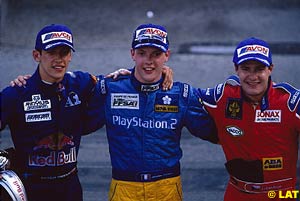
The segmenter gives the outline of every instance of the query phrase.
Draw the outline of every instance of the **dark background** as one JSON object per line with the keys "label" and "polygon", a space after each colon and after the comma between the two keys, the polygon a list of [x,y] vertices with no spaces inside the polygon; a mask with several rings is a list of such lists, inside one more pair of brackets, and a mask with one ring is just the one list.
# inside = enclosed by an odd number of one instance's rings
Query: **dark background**
{"label": "dark background", "polygon": [[[236,0],[221,0],[217,1],[207,0],[166,1],[162,0],[146,1],[125,0],[121,1],[97,0],[84,1],[78,0],[69,1],[55,0],[0,0],[1,6],[0,47],[0,90],[7,86],[10,81],[20,74],[33,73],[37,64],[32,60],[31,52],[34,47],[36,34],[43,26],[53,23],[62,23],[70,27],[73,31],[76,51],[73,56],[69,70],[79,70],[86,71],[96,74],[106,74],[121,67],[128,68],[133,66],[130,56],[130,48],[132,33],[137,26],[143,23],[156,23],[165,26],[168,31],[172,54],[170,60],[167,64],[173,68],[175,80],[187,82],[196,87],[211,87],[225,80],[227,76],[233,73],[232,54],[238,42],[248,37],[253,36],[261,38],[270,43],[273,51],[273,62],[275,66],[273,73],[273,79],[277,82],[287,81],[300,89],[300,69],[299,65],[300,37],[300,2],[296,0],[271,0],[267,1],[253,0],[248,2]],[[220,147],[194,138],[184,130],[181,143],[184,154],[182,161],[182,176],[184,195],[184,200],[191,201],[221,201],[228,178],[224,166],[224,157]],[[91,135],[84,137],[82,143],[79,155],[79,172],[84,190],[85,201],[107,200],[107,196],[111,174],[108,147],[104,128]],[[8,147],[11,143],[8,129],[1,132],[1,141],[0,148]],[[146,14],[150,9],[155,15],[149,19]]]}

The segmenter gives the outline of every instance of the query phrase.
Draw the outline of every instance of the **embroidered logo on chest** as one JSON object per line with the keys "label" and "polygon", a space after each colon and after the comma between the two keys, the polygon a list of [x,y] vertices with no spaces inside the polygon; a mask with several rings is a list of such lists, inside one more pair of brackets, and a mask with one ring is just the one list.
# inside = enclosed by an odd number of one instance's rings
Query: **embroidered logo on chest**
{"label": "embroidered logo on chest", "polygon": [[24,111],[32,111],[37,110],[50,109],[51,107],[51,103],[50,99],[43,100],[41,99],[41,95],[39,94],[34,94],[36,95],[32,95],[32,99],[31,101],[27,101],[23,103],[24,109]]}
{"label": "embroidered logo on chest", "polygon": [[240,99],[228,99],[227,101],[225,114],[226,118],[237,119],[242,119],[242,103]]}
{"label": "embroidered logo on chest", "polygon": [[269,122],[276,123],[280,123],[281,121],[281,110],[266,110],[262,112],[260,110],[256,110],[255,121],[255,122],[260,123],[271,123]]}
{"label": "embroidered logo on chest", "polygon": [[179,111],[178,106],[178,95],[176,94],[168,94],[158,93],[156,97],[155,107],[155,111],[158,112],[170,112],[177,113]]}
{"label": "embroidered logo on chest", "polygon": [[111,108],[120,109],[139,109],[139,94],[135,94],[117,93],[112,93],[111,96]]}
{"label": "embroidered logo on chest", "polygon": [[238,136],[242,136],[243,134],[243,130],[242,130],[239,128],[235,126],[227,126],[226,129],[227,132],[233,136],[237,137]]}
{"label": "embroidered logo on chest", "polygon": [[78,95],[74,92],[70,92],[66,102],[65,107],[71,107],[81,104],[81,102]]}

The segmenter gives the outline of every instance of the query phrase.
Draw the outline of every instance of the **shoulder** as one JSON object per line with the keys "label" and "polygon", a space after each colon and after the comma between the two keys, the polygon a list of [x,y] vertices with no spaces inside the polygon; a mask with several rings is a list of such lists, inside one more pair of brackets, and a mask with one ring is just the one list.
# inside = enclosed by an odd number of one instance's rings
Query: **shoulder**
{"label": "shoulder", "polygon": [[205,103],[209,105],[216,105],[219,100],[224,96],[226,90],[227,92],[231,91],[234,92],[240,89],[240,83],[239,79],[236,75],[232,75],[225,80],[225,82],[218,84],[215,87],[203,89],[199,89],[201,96],[201,98],[204,102]]}
{"label": "shoulder", "polygon": [[65,78],[71,80],[86,80],[90,79],[91,75],[87,72],[77,71],[72,72],[74,71],[67,71],[65,75]]}
{"label": "shoulder", "polygon": [[171,88],[170,92],[175,93],[176,93],[180,94],[182,98],[187,98],[193,95],[196,91],[196,89],[194,88],[189,84],[181,82],[174,82],[173,85],[172,90]]}
{"label": "shoulder", "polygon": [[73,72],[69,71],[67,72],[66,73],[64,79],[70,86],[70,87],[81,88],[83,89],[88,88],[92,88],[96,85],[97,81],[98,81],[96,76],[89,74],[91,73],[79,71],[75,71]]}
{"label": "shoulder", "polygon": [[123,86],[124,82],[126,82],[130,81],[130,75],[121,75],[114,79],[113,78],[109,78],[105,77],[102,75],[96,77],[98,82],[97,81],[98,88],[101,94],[105,94],[107,93],[109,88],[116,86]]}
{"label": "shoulder", "polygon": [[1,107],[5,107],[6,108],[12,106],[16,103],[16,101],[20,99],[20,97],[24,97],[24,94],[28,89],[24,87],[17,87],[19,86],[12,87],[8,86],[10,87],[7,87],[0,92],[0,99]]}
{"label": "shoulder", "polygon": [[9,86],[5,88],[1,91],[1,96],[4,97],[14,97],[18,96],[24,92],[26,92],[28,89],[28,85],[30,84],[25,85],[27,86],[18,87],[20,86],[15,86],[13,87]]}
{"label": "shoulder", "polygon": [[294,87],[288,83],[277,83],[279,84],[274,84],[273,87],[275,90],[279,90],[283,93],[286,94],[287,98],[287,105],[290,111],[293,111],[298,110],[299,113],[300,107],[300,90]]}

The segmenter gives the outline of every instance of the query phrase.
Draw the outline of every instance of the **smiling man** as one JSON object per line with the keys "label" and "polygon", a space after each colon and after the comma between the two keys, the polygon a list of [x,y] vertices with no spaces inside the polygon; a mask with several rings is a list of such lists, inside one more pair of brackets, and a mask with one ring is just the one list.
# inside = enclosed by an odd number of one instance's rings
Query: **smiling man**
{"label": "smiling man", "polygon": [[213,141],[214,127],[213,122],[207,114],[199,100],[198,91],[186,83],[175,82],[171,90],[162,91],[162,83],[163,79],[162,68],[170,57],[168,34],[163,26],[152,24],[142,24],[134,31],[132,43],[131,56],[135,64],[132,75],[121,76],[116,80],[107,79],[100,80],[102,87],[100,91],[104,94],[106,102],[106,126],[112,169],[112,178],[109,195],[109,200],[114,201],[122,200],[127,201],[145,201],[149,200],[162,201],[179,201],[183,199],[180,174],[180,160],[182,156],[180,141],[182,128],[186,127],[192,134],[202,139]]}
{"label": "smiling man", "polygon": [[245,200],[249,201],[268,200],[282,200],[278,193],[285,194],[292,191],[296,188],[297,164],[297,158],[300,128],[300,94],[299,90],[286,83],[278,84],[273,83],[271,79],[271,75],[273,68],[271,52],[269,46],[265,41],[255,38],[248,38],[239,43],[234,53],[233,60],[237,76],[232,76],[224,83],[202,91],[202,96],[204,104],[209,113],[215,121],[218,129],[218,134],[219,142],[222,147],[227,160],[226,167],[230,177],[224,197],[224,201],[230,201],[234,200],[239,201]]}
{"label": "smiling man", "polygon": [[[25,186],[29,201],[83,201],[82,188],[77,173],[77,158],[82,135],[90,132],[102,126],[96,122],[100,121],[103,110],[101,102],[96,97],[95,87],[97,83],[96,78],[88,73],[78,72],[67,72],[72,56],[72,49],[74,52],[73,39],[73,35],[70,29],[64,25],[52,24],[41,29],[37,35],[35,48],[32,53],[33,58],[38,64],[36,71],[23,87],[7,87],[0,93],[1,111],[0,125],[3,130],[7,124],[9,126],[15,150],[15,156],[12,160],[14,167],[14,171],[17,172]],[[0,162],[0,170],[5,169],[6,163]],[[98,103],[94,105],[90,102],[94,99]],[[90,119],[88,118],[89,114],[96,114]]]}

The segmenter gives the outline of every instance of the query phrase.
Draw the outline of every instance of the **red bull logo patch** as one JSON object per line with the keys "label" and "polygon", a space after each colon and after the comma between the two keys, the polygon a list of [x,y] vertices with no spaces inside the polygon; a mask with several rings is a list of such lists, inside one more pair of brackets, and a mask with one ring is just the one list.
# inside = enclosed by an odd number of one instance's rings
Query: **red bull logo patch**
{"label": "red bull logo patch", "polygon": [[73,138],[67,136],[62,133],[57,133],[59,134],[53,134],[46,137],[37,142],[35,147],[32,149],[35,151],[39,149],[47,149],[56,150],[60,150],[69,145],[70,146],[74,146]]}
{"label": "red bull logo patch", "polygon": [[49,155],[45,156],[39,155],[38,154],[34,155],[30,155],[29,158],[28,165],[31,166],[37,166],[41,167],[48,166],[61,166],[65,164],[71,163],[75,163],[77,161],[76,148],[74,147],[72,148],[71,148],[69,153],[67,153],[63,151],[61,151],[56,154],[56,152],[55,151],[51,151]]}

